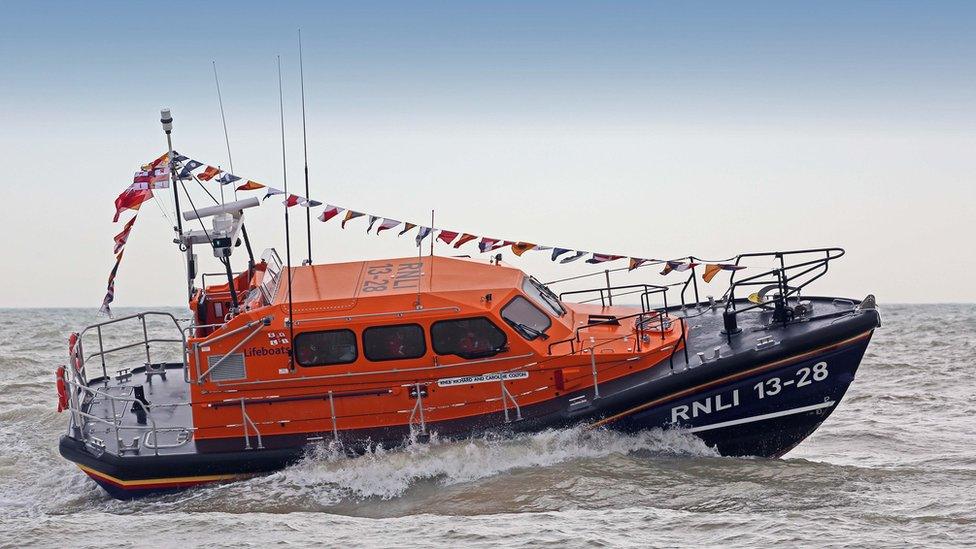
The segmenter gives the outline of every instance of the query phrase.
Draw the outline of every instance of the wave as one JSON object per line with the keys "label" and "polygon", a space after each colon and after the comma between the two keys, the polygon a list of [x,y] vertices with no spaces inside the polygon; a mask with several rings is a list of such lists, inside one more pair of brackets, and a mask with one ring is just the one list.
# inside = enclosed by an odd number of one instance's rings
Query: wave
{"label": "wave", "polygon": [[[362,456],[348,457],[334,445],[321,444],[312,447],[304,459],[280,472],[238,483],[202,489],[204,500],[219,493],[225,502],[229,493],[266,507],[269,501],[290,501],[303,500],[325,506],[368,500],[389,500],[404,496],[411,488],[423,483],[432,483],[442,487],[472,482],[525,468],[548,467],[578,460],[599,459],[614,455],[625,455],[641,452],[655,455],[718,456],[717,452],[696,437],[675,431],[652,430],[630,435],[604,430],[588,431],[581,428],[569,428],[505,438],[488,437],[459,442],[437,440],[436,433],[429,444],[413,444],[398,450],[373,449]],[[286,504],[277,511],[291,511],[293,506]]]}

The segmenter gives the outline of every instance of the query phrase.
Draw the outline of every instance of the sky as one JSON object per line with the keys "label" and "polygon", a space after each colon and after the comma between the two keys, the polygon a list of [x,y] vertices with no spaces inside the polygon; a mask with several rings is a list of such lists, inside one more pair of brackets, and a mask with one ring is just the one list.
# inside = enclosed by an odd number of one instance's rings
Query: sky
{"label": "sky", "polygon": [[[435,209],[435,226],[478,234],[627,256],[724,258],[743,252],[827,246],[843,246],[848,252],[810,291],[857,298],[873,292],[881,303],[975,302],[976,235],[976,4],[964,2],[326,2],[232,3],[24,2],[0,1],[0,216],[6,227],[0,307],[99,306],[112,263],[114,197],[130,183],[133,171],[165,150],[159,107],[173,108],[175,149],[205,163],[228,167],[212,63],[218,68],[236,174],[276,187],[284,187],[276,59],[282,60],[287,181],[293,191],[304,186],[297,32],[302,31],[311,198],[396,219],[424,222]],[[184,305],[183,265],[171,231],[172,195],[163,192],[141,209],[116,281],[116,306]],[[345,229],[312,220],[313,259],[320,263],[416,255],[412,239],[366,234],[362,219]],[[281,201],[270,200],[245,215],[255,248],[285,248]],[[542,254],[507,255],[504,260],[547,281],[592,271],[586,264],[555,265]],[[673,283],[680,277],[646,269],[614,279],[622,283]],[[291,209],[294,262],[304,257],[304,210]],[[701,292],[720,295],[724,289],[714,282]],[[203,260],[205,272],[218,268],[212,258]],[[459,253],[441,245],[435,253]]]}

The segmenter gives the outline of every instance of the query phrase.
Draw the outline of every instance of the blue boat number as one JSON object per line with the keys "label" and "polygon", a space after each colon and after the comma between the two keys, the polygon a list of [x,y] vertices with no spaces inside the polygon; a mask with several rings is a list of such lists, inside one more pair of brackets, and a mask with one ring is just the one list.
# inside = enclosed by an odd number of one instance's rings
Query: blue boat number
{"label": "blue boat number", "polygon": [[825,380],[829,374],[826,362],[819,362],[812,367],[803,366],[796,371],[794,379],[781,380],[779,377],[773,377],[760,382],[753,386],[756,391],[759,399],[763,399],[767,396],[774,396],[780,393],[786,387],[793,385],[797,387],[803,387],[812,383]]}

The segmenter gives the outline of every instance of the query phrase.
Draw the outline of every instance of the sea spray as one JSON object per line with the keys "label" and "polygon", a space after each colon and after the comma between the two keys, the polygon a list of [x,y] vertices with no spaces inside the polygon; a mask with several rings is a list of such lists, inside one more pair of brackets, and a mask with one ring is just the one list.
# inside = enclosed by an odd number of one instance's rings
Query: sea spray
{"label": "sea spray", "polygon": [[548,466],[576,459],[596,459],[614,454],[627,454],[639,451],[665,455],[714,456],[718,454],[696,437],[675,431],[651,430],[632,435],[604,430],[590,431],[578,428],[545,431],[508,438],[488,437],[459,442],[433,440],[428,444],[412,444],[397,450],[373,449],[359,457],[347,457],[333,446],[322,444],[311,448],[306,458],[289,468],[265,477],[251,480],[252,488],[267,489],[311,497],[322,505],[333,505],[344,499],[389,499],[402,496],[418,481],[434,481],[444,486],[474,481],[519,468]]}

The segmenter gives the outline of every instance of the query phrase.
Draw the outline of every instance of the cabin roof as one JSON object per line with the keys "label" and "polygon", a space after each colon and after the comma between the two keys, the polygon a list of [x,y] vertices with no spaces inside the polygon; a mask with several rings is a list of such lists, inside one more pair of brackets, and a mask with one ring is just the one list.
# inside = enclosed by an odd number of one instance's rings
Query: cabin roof
{"label": "cabin roof", "polygon": [[[292,301],[295,307],[323,305],[351,306],[366,299],[371,301],[400,296],[422,294],[453,294],[449,299],[458,300],[457,292],[483,292],[512,289],[520,286],[524,273],[517,269],[502,265],[492,265],[485,261],[462,258],[427,256],[362,261],[293,267]],[[275,297],[274,305],[286,304],[288,299],[287,277],[283,276],[281,285]]]}

